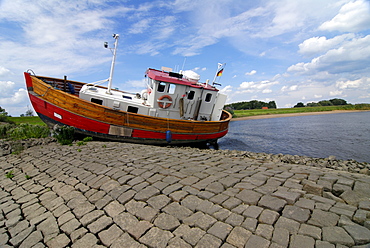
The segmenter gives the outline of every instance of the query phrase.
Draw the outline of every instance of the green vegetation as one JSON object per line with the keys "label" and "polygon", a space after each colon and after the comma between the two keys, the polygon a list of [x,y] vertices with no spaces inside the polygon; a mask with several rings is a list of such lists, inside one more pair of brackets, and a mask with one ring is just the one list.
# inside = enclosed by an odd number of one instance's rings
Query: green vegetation
{"label": "green vegetation", "polygon": [[340,110],[370,110],[370,104],[357,104],[353,105],[349,105],[329,106],[307,107],[292,108],[272,109],[265,109],[243,110],[234,110],[234,117],[237,118],[244,117],[261,115],[282,114],[296,113],[313,112],[331,111]]}
{"label": "green vegetation", "polygon": [[311,107],[326,106],[335,106],[344,105],[348,105],[347,101],[342,99],[335,98],[333,99],[327,100],[323,100],[316,103],[317,102],[313,102],[307,103],[307,105],[305,106],[304,103],[300,102],[295,105],[294,108],[301,107]]}
{"label": "green vegetation", "polygon": [[6,175],[5,174],[6,178],[12,179],[14,176],[13,170],[9,171]]}
{"label": "green vegetation", "polygon": [[31,117],[8,117],[8,119],[16,124],[26,123],[34,125],[46,126],[46,124],[37,116],[33,116]]}
{"label": "green vegetation", "polygon": [[50,136],[50,132],[48,128],[45,126],[36,125],[32,125],[27,123],[23,123],[18,125],[6,123],[7,124],[0,125],[0,138],[3,139],[14,140],[18,140],[32,138],[44,138]]}
{"label": "green vegetation", "polygon": [[54,136],[61,145],[71,145],[74,139],[74,127],[64,126],[57,126],[54,130]]}
{"label": "green vegetation", "polygon": [[270,109],[276,109],[276,105],[275,101],[265,102],[254,100],[247,102],[241,102],[233,103],[225,105],[225,109],[228,108],[230,108],[234,110],[238,110],[255,109],[261,109],[264,107],[266,107]]}

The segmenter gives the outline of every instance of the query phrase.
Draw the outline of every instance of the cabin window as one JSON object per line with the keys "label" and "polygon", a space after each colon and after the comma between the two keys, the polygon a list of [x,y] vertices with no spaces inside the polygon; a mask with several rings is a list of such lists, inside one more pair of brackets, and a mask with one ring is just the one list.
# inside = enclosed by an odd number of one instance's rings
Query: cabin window
{"label": "cabin window", "polygon": [[195,91],[189,91],[188,94],[187,98],[189,99],[187,100],[193,100],[195,95]]}
{"label": "cabin window", "polygon": [[157,90],[159,92],[164,92],[165,90],[166,83],[164,82],[159,82]]}
{"label": "cabin window", "polygon": [[103,105],[103,100],[94,98],[91,98],[91,102],[101,105]]}
{"label": "cabin window", "polygon": [[212,98],[212,94],[211,93],[207,93],[205,98],[205,102],[210,102]]}
{"label": "cabin window", "polygon": [[129,106],[127,108],[127,112],[134,113],[138,113],[138,108],[137,107]]}
{"label": "cabin window", "polygon": [[169,84],[168,91],[166,91],[170,94],[174,94],[175,93],[176,85],[174,84]]}

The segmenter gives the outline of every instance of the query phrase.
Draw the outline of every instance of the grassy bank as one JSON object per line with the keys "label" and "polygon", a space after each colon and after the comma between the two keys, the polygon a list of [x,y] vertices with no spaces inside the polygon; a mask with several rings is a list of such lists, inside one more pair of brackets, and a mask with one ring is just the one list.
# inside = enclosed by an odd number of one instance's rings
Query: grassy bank
{"label": "grassy bank", "polygon": [[370,110],[370,104],[356,104],[354,105],[330,106],[307,107],[296,108],[292,108],[270,109],[264,109],[242,110],[234,110],[234,118],[263,115],[282,114],[291,114],[298,113],[317,112],[330,111],[341,110]]}
{"label": "grassy bank", "polygon": [[16,124],[26,123],[28,124],[37,125],[46,126],[46,125],[38,116],[35,116],[31,117],[8,117],[8,119]]}

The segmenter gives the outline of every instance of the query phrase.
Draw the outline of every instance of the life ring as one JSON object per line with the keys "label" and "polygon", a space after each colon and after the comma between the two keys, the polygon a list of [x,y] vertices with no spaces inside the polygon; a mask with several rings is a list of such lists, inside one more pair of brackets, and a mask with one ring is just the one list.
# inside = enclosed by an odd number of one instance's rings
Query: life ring
{"label": "life ring", "polygon": [[[167,95],[162,95],[164,96],[159,97],[157,101],[158,102],[158,106],[161,108],[169,108],[172,104],[172,99],[171,97]],[[166,100],[167,99],[169,100]]]}

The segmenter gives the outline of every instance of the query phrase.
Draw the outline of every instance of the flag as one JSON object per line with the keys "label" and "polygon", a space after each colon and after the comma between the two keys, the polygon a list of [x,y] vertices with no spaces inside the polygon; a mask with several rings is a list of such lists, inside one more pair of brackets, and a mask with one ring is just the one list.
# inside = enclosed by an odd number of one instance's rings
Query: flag
{"label": "flag", "polygon": [[217,76],[222,76],[223,70],[223,68],[217,72]]}
{"label": "flag", "polygon": [[216,74],[216,77],[221,76],[222,76],[223,71],[226,64],[225,62],[224,64],[218,63],[218,70]]}

